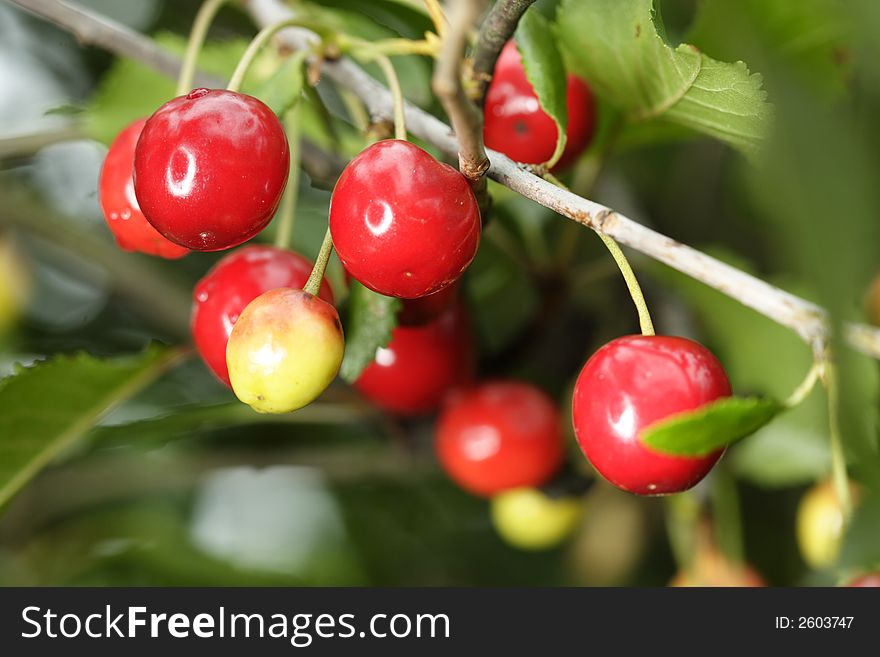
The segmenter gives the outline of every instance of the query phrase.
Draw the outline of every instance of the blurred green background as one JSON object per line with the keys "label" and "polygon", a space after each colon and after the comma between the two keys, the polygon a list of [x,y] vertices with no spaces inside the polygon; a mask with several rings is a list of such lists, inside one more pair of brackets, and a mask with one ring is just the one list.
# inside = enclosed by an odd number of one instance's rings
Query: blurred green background
{"label": "blurred green background", "polygon": [[[438,469],[431,454],[433,418],[403,421],[376,413],[340,382],[315,405],[286,418],[260,417],[238,403],[197,358],[188,360],[112,413],[0,510],[0,585],[665,585],[676,570],[664,520],[670,506],[661,499],[637,499],[598,481],[585,496],[582,524],[568,544],[544,553],[523,553],[502,543],[490,525],[487,503],[458,490]],[[606,160],[599,161],[617,113],[600,97],[601,134],[567,181],[577,190],[645,224],[830,308],[835,320],[865,321],[864,296],[878,268],[880,221],[880,4],[872,0],[665,0],[660,4],[668,42],[687,41],[720,61],[743,61],[762,77],[775,113],[774,130],[758,157],[747,159],[723,144],[656,120],[625,126]],[[96,186],[107,142],[130,120],[148,114],[173,93],[174,83],[136,64],[78,44],[73,37],[6,3],[0,3],[0,238],[19,263],[2,271],[0,285],[27,299],[20,313],[0,299],[0,377],[53,354],[88,353],[103,357],[142,351],[150,342],[187,343],[191,288],[221,254],[194,254],[173,263],[118,251],[100,213]],[[532,380],[555,397],[569,435],[569,394],[582,363],[601,343],[639,328],[624,286],[599,240],[554,214],[493,184],[496,212],[464,287],[476,323],[483,376]],[[800,558],[794,537],[795,509],[804,490],[830,473],[825,393],[817,388],[804,404],[730,450],[713,474],[689,496],[725,534],[740,507],[746,558],[773,585],[833,584],[848,572],[880,566],[880,522],[876,363],[840,344],[841,418],[850,470],[865,490],[839,564],[827,571],[811,572]],[[737,393],[787,396],[810,368],[810,352],[796,335],[702,285],[636,254],[631,256],[661,332],[700,338],[724,362]],[[334,0],[318,3],[353,34],[372,39],[398,35],[418,39],[431,25],[425,14],[409,2]],[[92,0],[79,2],[181,51],[198,1]],[[229,7],[220,13],[200,65],[218,76],[228,75],[255,29],[246,14]],[[302,178],[294,246],[314,256],[325,229],[329,192]],[[423,57],[395,57],[408,99],[440,114],[430,92],[431,63]],[[35,422],[51,414],[55,397],[82,382],[68,371],[33,404]],[[353,126],[338,117],[339,153],[350,157],[364,145]],[[304,133],[320,145],[333,143],[314,112],[309,112]],[[322,82],[319,88],[332,112],[345,116],[339,94]],[[328,274],[339,291],[345,289],[336,260]],[[537,8],[552,18],[557,3],[540,0]],[[587,469],[570,435],[572,461]]]}

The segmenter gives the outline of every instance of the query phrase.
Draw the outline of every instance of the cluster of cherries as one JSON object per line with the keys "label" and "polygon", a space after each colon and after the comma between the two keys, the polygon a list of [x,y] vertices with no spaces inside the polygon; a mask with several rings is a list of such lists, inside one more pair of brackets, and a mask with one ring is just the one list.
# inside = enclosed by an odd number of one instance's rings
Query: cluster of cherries
{"label": "cluster of cherries", "polygon": [[[367,147],[345,168],[332,193],[328,224],[338,256],[349,275],[374,292],[403,299],[399,325],[355,384],[359,391],[378,406],[400,415],[423,415],[442,409],[437,428],[436,453],[451,478],[471,493],[493,497],[493,512],[500,529],[521,545],[546,545],[578,516],[575,506],[535,492],[558,472],[564,460],[563,438],[554,404],[534,386],[512,381],[473,382],[475,351],[465,307],[458,297],[458,281],[477,253],[482,224],[477,202],[464,176],[406,140],[384,140]],[[197,89],[162,106],[152,116],[127,126],[112,144],[101,175],[100,198],[106,219],[122,248],[175,259],[191,251],[216,251],[239,246],[262,231],[276,213],[287,181],[290,155],[284,130],[274,113],[258,99],[231,91]],[[192,325],[195,342],[208,367],[244,401],[261,412],[289,412],[310,403],[332,382],[341,363],[345,341],[329,283],[309,283],[313,264],[299,253],[271,246],[253,245],[239,248],[222,259],[195,287]],[[645,495],[676,493],[695,485],[720,457],[720,452],[699,458],[668,456],[649,449],[639,439],[644,428],[677,413],[690,411],[731,393],[723,367],[706,348],[688,339],[660,336],[626,336],[606,344],[585,363],[575,386],[572,417],[577,439],[586,457],[605,478],[624,490]],[[503,50],[486,100],[485,143],[522,162],[539,163],[550,159],[556,140],[556,125],[541,109],[513,42]],[[568,141],[560,166],[573,161],[588,145],[595,125],[592,95],[584,81],[568,76]],[[558,521],[541,539],[516,539],[518,517],[527,523],[555,508]]]}

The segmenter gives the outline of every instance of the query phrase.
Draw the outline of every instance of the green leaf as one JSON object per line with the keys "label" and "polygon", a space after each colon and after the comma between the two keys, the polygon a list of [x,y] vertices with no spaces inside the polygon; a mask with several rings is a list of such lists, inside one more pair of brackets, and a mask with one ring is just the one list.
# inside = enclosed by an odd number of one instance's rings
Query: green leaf
{"label": "green leaf", "polygon": [[690,412],[679,414],[649,427],[642,432],[641,438],[645,445],[666,453],[683,456],[703,456],[750,435],[768,423],[785,408],[781,403],[770,398],[745,397],[732,397],[722,399]]}
{"label": "green leaf", "polygon": [[557,15],[557,33],[573,71],[585,79],[604,97],[629,113],[632,118],[642,120],[660,117],[724,141],[748,154],[755,152],[764,139],[772,114],[759,75],[752,75],[743,62],[727,63],[714,60],[691,45],[682,44],[674,49],[664,41],[654,25],[653,0],[563,0]]}
{"label": "green leaf", "polygon": [[112,444],[136,445],[143,448],[161,445],[180,437],[190,438],[200,433],[221,429],[262,424],[313,425],[357,424],[369,419],[369,412],[343,403],[315,402],[295,413],[283,414],[262,414],[237,401],[217,404],[203,404],[180,406],[169,410],[168,414],[120,424],[105,424],[95,429],[89,436],[90,440],[101,445]]}
{"label": "green leaf", "polygon": [[282,116],[295,105],[301,97],[305,82],[305,76],[303,68],[308,52],[304,51],[296,51],[287,59],[269,79],[258,87],[254,95],[260,99],[278,116]]}
{"label": "green leaf", "polygon": [[848,92],[854,62],[858,59],[845,56],[853,44],[847,23],[850,19],[838,0],[800,0],[796,2],[768,2],[764,0],[739,0],[735,2],[704,2],[699,5],[695,21],[688,33],[687,39],[723,59],[741,57],[746,53],[753,52],[758,44],[772,44],[775,56],[779,56],[799,74],[801,81],[821,92],[840,96]]}
{"label": "green leaf", "polygon": [[350,293],[348,324],[346,328],[346,342],[345,355],[340,371],[340,376],[349,383],[353,383],[368,365],[373,362],[377,349],[387,346],[391,339],[391,334],[397,323],[397,314],[401,304],[398,299],[382,295],[372,291],[353,280]]}
{"label": "green leaf", "polygon": [[532,85],[542,109],[552,118],[557,127],[557,143],[553,154],[547,165],[552,167],[561,156],[565,148],[567,136],[567,79],[564,64],[556,44],[549,22],[539,12],[532,10],[525,13],[520,22],[515,35],[516,44],[522,59],[527,78]]}
{"label": "green leaf", "polygon": [[[724,364],[734,390],[786,399],[802,380],[812,363],[811,349],[792,331],[702,283],[659,264],[651,264],[651,273],[685,302],[692,311],[705,341]],[[801,404],[781,415],[773,422],[736,447],[727,457],[737,476],[766,487],[786,487],[809,484],[826,475],[830,467],[828,424],[826,401],[819,386]],[[746,272],[754,272],[754,265],[726,250],[703,245],[702,250]],[[808,291],[786,280],[771,277],[768,281],[810,299]]]}
{"label": "green leaf", "polygon": [[84,354],[58,357],[21,370],[0,382],[0,507],[15,495],[42,469],[77,441],[112,409],[135,394],[156,378],[180,356],[180,352],[154,346],[141,355],[103,360]]}

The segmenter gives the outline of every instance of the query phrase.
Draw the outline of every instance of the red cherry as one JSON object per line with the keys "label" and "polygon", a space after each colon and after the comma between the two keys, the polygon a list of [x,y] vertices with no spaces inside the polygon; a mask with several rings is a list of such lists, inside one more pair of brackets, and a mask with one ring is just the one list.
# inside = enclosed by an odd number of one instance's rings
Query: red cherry
{"label": "red cherry", "polygon": [[354,385],[369,400],[385,410],[401,415],[418,415],[430,413],[438,408],[450,390],[468,381],[472,377],[474,351],[469,321],[463,306],[456,306],[426,325],[413,327],[399,326],[394,329],[390,343],[386,347],[378,349],[375,361],[366,368]]}
{"label": "red cherry", "polygon": [[189,250],[166,239],[148,222],[141,211],[135,196],[132,176],[135,147],[147,119],[139,119],[132,123],[119,133],[111,145],[104,162],[99,179],[99,200],[106,221],[120,248],[129,251],[135,251],[171,259],[177,259],[187,254]]}
{"label": "red cherry", "polygon": [[693,486],[704,477],[721,456],[723,449],[702,457],[681,457],[662,454],[642,445],[638,436],[645,427],[678,413],[692,410],[731,394],[730,384],[722,366],[708,350],[697,342],[680,337],[639,335],[618,338],[603,346],[587,361],[576,382],[572,407],[574,429],[582,451],[600,474],[619,488],[639,495],[654,495],[680,492]]}
{"label": "red cherry", "polygon": [[[270,246],[254,245],[236,250],[223,258],[198,282],[194,290],[194,300],[192,316],[192,330],[196,346],[205,362],[220,380],[230,385],[226,357],[227,343],[234,324],[246,306],[257,297],[270,290],[285,287],[301,289],[308,279],[313,265],[304,257],[298,253]],[[331,287],[325,278],[320,291],[320,297],[332,305],[333,299]]]}
{"label": "red cherry", "polygon": [[385,295],[406,298],[422,297],[442,289],[458,279],[474,258],[479,244],[481,225],[477,202],[464,176],[416,146],[402,140],[385,140],[369,146],[346,167],[336,184],[331,201],[329,222],[334,244],[340,259],[347,270],[365,286]]}
{"label": "red cherry", "polygon": [[[554,121],[540,106],[537,96],[527,77],[515,43],[512,39],[504,47],[499,58],[487,93],[485,105],[484,140],[487,147],[501,152],[519,162],[538,164],[548,161],[554,152],[557,138],[557,129]],[[567,77],[567,93],[566,102],[568,114],[567,141],[563,154],[555,169],[563,168],[574,161],[588,146],[593,137],[595,125],[595,104],[589,85],[570,73]]]}
{"label": "red cherry", "polygon": [[446,472],[458,485],[476,495],[489,496],[508,489],[524,486],[541,486],[561,467],[564,454],[562,436],[554,404],[544,393],[529,384],[512,381],[488,382],[463,393],[443,411],[437,427],[436,448],[440,462]]}
{"label": "red cherry", "polygon": [[134,188],[143,213],[154,227],[170,240],[194,250],[215,251],[237,246],[258,234],[274,216],[286,184],[289,165],[288,143],[282,126],[270,109],[256,98],[224,90],[196,89],[186,96],[177,97],[159,108],[147,121],[137,145],[134,163]]}
{"label": "red cherry", "polygon": [[873,588],[880,587],[880,571],[863,575],[849,582],[846,586],[849,587],[856,587]]}

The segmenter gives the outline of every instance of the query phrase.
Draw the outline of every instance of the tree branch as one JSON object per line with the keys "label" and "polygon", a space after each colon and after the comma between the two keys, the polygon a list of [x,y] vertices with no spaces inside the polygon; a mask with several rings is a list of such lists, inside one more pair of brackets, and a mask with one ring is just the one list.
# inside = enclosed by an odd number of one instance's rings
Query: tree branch
{"label": "tree branch", "polygon": [[[619,242],[643,253],[716,289],[773,320],[792,329],[818,353],[824,350],[830,331],[827,313],[820,307],[656,232],[606,207],[561,189],[522,169],[503,154],[489,150],[490,177],[523,195],[573,220],[611,236]],[[346,57],[334,62],[325,62],[323,70],[325,75],[341,86],[350,90],[363,100],[373,116],[390,118],[392,114],[392,98],[387,89]],[[448,126],[428,113],[408,103],[405,108],[409,131],[453,156],[460,148]],[[880,330],[861,324],[847,324],[845,330],[847,339],[852,346],[876,358],[880,358]],[[279,0],[242,0],[258,25],[264,26],[291,15],[292,11]],[[288,47],[299,49],[312,44],[316,35],[304,30],[292,29],[279,34]],[[23,0],[11,0],[17,4],[26,5],[41,14],[34,6],[63,4]],[[63,22],[55,15],[54,22],[73,32],[75,26]],[[120,27],[116,35],[129,32]],[[112,25],[105,18],[103,25]]]}
{"label": "tree branch", "polygon": [[[127,57],[140,62],[168,77],[176,79],[182,67],[181,58],[159,46],[151,39],[101,15],[60,0],[9,0],[14,4],[26,9],[74,35],[84,45],[96,46],[118,55]],[[308,140],[302,140],[302,167],[318,187],[331,189],[344,166],[338,157],[327,152]],[[32,153],[42,145],[82,136],[79,127],[73,124],[54,132],[8,139],[0,142],[0,158]],[[203,72],[196,72],[195,85],[210,88],[224,88],[226,84],[224,80]],[[306,32],[302,38],[315,38],[310,33]]]}
{"label": "tree branch", "polygon": [[497,0],[482,24],[474,50],[473,59],[472,77],[477,90],[474,100],[481,107],[490,83],[493,76],[495,65],[501,51],[506,43],[513,35],[520,19],[526,10],[533,4],[536,0]]}
{"label": "tree branch", "polygon": [[443,39],[443,44],[435,69],[432,81],[432,88],[450,119],[459,143],[459,167],[463,175],[473,183],[482,179],[490,166],[483,142],[483,132],[482,115],[467,97],[462,84],[462,66],[468,35],[480,13],[483,2],[475,0],[452,0],[448,16],[449,26]]}
{"label": "tree branch", "polygon": [[[59,0],[9,0],[14,4],[30,11],[74,35],[81,44],[98,47],[138,61],[169,77],[176,78],[180,71],[182,63],[178,57],[160,47],[151,39],[101,15]],[[204,75],[197,75],[197,86],[214,87],[222,87],[223,83]]]}

